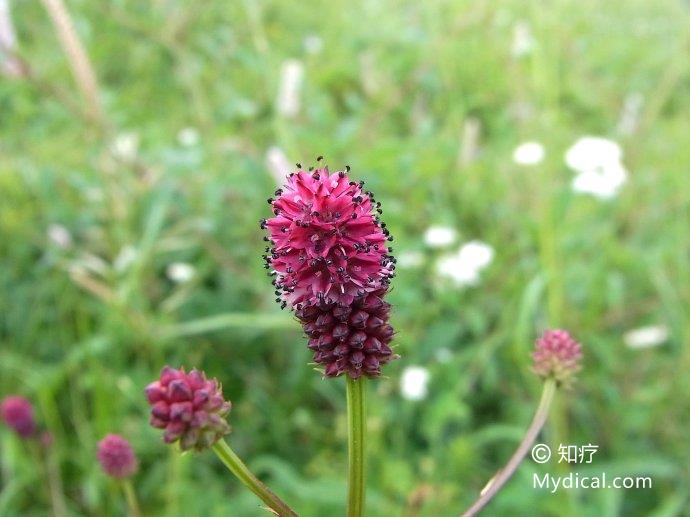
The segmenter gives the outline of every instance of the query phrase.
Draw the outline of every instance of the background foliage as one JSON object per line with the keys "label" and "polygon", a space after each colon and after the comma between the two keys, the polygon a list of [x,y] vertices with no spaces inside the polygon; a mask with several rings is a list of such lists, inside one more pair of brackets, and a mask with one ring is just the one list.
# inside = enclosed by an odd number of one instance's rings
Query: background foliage
{"label": "background foliage", "polygon": [[[279,146],[293,162],[309,163],[322,153],[333,168],[350,164],[383,204],[396,251],[420,251],[426,259],[421,269],[400,269],[391,294],[400,360],[386,369],[387,377],[370,384],[369,510],[371,515],[455,515],[466,506],[513,450],[530,418],[540,387],[529,368],[529,352],[536,334],[548,325],[569,328],[585,347],[585,367],[575,391],[561,397],[544,436],[547,443],[599,444],[591,471],[653,476],[652,490],[563,491],[555,495],[532,489],[532,472],[566,473],[564,466],[525,463],[488,511],[490,515],[681,515],[689,497],[690,244],[687,129],[690,31],[688,3],[677,1],[371,1],[102,1],[73,0],[67,4],[98,75],[106,123],[90,122],[49,19],[39,2],[13,2],[20,54],[33,71],[29,78],[0,81],[0,394],[22,393],[35,402],[41,424],[54,435],[47,471],[62,484],[70,514],[117,515],[125,512],[122,494],[93,461],[96,443],[108,431],[131,438],[142,464],[134,484],[149,515],[260,515],[255,498],[227,476],[212,454],[177,456],[149,426],[142,390],[164,363],[201,367],[221,380],[233,403],[231,444],[272,487],[306,516],[343,513],[345,457],[344,386],[342,380],[324,381],[312,369],[299,325],[277,307],[260,258],[264,245],[257,221],[269,213],[265,200],[276,187],[264,160],[268,147]],[[562,153],[583,134],[600,134],[620,141],[631,177],[617,198],[607,202],[572,193]],[[40,456],[4,429],[1,433],[1,515],[43,515],[52,510]],[[425,247],[421,236],[432,223],[457,227],[462,240],[480,239],[493,246],[497,254],[477,287],[454,289],[436,277],[433,264],[438,253]],[[300,58],[305,68],[301,112],[292,119],[274,109],[283,61]],[[428,398],[418,402],[402,399],[397,388],[403,367],[425,365],[431,374]],[[661,347],[636,351],[623,345],[623,332],[647,324],[666,324],[671,338]],[[510,157],[517,143],[537,139],[548,150],[545,161],[531,169],[517,166]],[[622,135],[617,129],[626,97],[639,92],[645,100],[635,129]],[[535,40],[530,54],[517,58],[511,51],[515,24],[528,24]],[[189,262],[197,272],[188,283],[171,282],[165,270],[173,262]],[[47,228],[57,223],[70,231],[72,243],[63,248],[47,237]],[[183,146],[177,134],[189,126],[199,132],[198,142]],[[322,50],[305,48],[305,36],[321,39]],[[479,123],[480,133],[474,143],[467,126]],[[121,147],[138,140],[135,153],[123,153]]]}

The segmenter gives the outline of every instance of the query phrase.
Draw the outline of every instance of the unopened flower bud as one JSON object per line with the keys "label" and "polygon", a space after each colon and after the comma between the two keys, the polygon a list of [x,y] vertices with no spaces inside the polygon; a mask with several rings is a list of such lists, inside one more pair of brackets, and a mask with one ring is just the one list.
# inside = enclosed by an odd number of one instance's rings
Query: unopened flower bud
{"label": "unopened flower bud", "polygon": [[146,389],[146,395],[151,408],[150,424],[154,427],[165,430],[164,441],[169,444],[178,441],[182,450],[196,449],[201,450],[211,446],[223,436],[230,432],[230,427],[225,418],[231,407],[230,402],[224,399],[221,386],[216,379],[208,380],[203,372],[193,370],[187,373],[182,369],[175,369],[167,366],[162,369],[159,380],[150,384]]}
{"label": "unopened flower bud", "polygon": [[138,470],[138,462],[130,444],[126,439],[119,435],[115,434],[109,434],[100,441],[98,445],[97,458],[104,472],[108,475],[115,478],[126,478],[131,476]]}
{"label": "unopened flower bud", "polygon": [[25,438],[31,437],[35,434],[36,430],[33,408],[30,402],[26,399],[20,396],[12,395],[4,398],[0,404],[0,416],[7,426],[13,429],[20,437]]}
{"label": "unopened flower bud", "polygon": [[575,374],[580,370],[582,354],[581,345],[571,337],[566,330],[547,330],[536,342],[535,349],[532,355],[534,371],[543,378],[553,378],[560,384],[568,386],[572,383]]}

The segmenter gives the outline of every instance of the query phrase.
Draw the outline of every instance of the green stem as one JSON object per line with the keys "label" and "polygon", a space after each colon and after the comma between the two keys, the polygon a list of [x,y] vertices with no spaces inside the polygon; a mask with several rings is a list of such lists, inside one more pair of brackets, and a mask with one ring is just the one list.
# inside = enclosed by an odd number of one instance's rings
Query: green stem
{"label": "green stem", "polygon": [[365,448],[365,417],[365,378],[353,379],[347,376],[347,401],[348,423],[348,504],[347,517],[360,517],[364,515],[365,493],[365,462],[364,458]]}
{"label": "green stem", "polygon": [[256,495],[274,512],[281,517],[290,516],[298,516],[294,511],[255,476],[235,453],[223,438],[221,439],[212,446],[213,450],[230,471],[247,487]]}
{"label": "green stem", "polygon": [[129,515],[132,517],[139,517],[142,515],[140,509],[135,491],[130,480],[125,478],[122,482],[123,491],[124,491],[128,506],[129,510]]}
{"label": "green stem", "polygon": [[543,426],[549,413],[549,409],[553,400],[556,389],[556,383],[554,379],[547,379],[544,383],[540,402],[532,421],[520,444],[505,466],[490,480],[480,494],[480,497],[463,513],[463,517],[471,517],[478,514],[481,509],[486,506],[512,475],[520,464],[529,450]]}

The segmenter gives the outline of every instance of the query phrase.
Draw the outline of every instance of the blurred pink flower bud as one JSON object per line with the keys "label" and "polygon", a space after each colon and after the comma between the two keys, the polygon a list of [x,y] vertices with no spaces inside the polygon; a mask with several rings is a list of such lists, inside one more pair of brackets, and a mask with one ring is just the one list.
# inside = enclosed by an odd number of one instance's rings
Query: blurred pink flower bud
{"label": "blurred pink flower bud", "polygon": [[546,330],[536,342],[535,349],[532,355],[534,371],[543,378],[554,378],[559,384],[570,385],[574,379],[574,375],[580,370],[582,354],[581,345],[571,337],[566,330]]}
{"label": "blurred pink flower bud", "polygon": [[34,435],[36,431],[36,424],[34,418],[33,408],[30,402],[26,399],[20,396],[11,395],[4,398],[0,404],[0,415],[3,421],[19,435],[23,438],[28,438]]}
{"label": "blurred pink flower bud", "polygon": [[100,441],[98,445],[97,458],[106,474],[115,478],[124,478],[132,476],[137,471],[138,463],[135,454],[129,442],[124,438],[115,434],[109,434]]}

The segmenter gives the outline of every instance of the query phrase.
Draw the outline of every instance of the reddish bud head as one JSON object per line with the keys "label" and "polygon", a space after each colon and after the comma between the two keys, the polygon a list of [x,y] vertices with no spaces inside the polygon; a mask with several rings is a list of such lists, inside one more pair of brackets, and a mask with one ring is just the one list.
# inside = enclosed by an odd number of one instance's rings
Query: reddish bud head
{"label": "reddish bud head", "polygon": [[570,385],[574,379],[574,375],[580,370],[582,354],[581,345],[571,337],[566,330],[547,330],[536,342],[535,349],[532,355],[534,371],[543,378],[554,378],[559,384]]}
{"label": "reddish bud head", "polygon": [[165,430],[164,441],[169,444],[178,441],[182,450],[196,449],[201,450],[210,446],[231,430],[225,418],[231,407],[230,402],[224,399],[221,386],[216,379],[207,380],[204,373],[196,370],[187,373],[182,369],[176,369],[166,366],[162,370],[159,380],[152,383],[146,388],[146,395],[151,408],[150,424],[154,427]]}
{"label": "reddish bud head", "polygon": [[6,396],[0,404],[0,415],[5,424],[14,430],[17,434],[23,438],[28,438],[34,435],[36,431],[36,424],[34,418],[33,408],[30,402],[26,399],[20,396]]}
{"label": "reddish bud head", "polygon": [[133,450],[129,442],[124,438],[115,434],[109,434],[100,441],[98,445],[97,458],[104,472],[108,475],[115,478],[126,478],[131,476],[137,471],[138,463]]}
{"label": "reddish bud head", "polygon": [[266,267],[276,273],[275,287],[281,299],[297,308],[318,303],[335,303],[349,306],[355,298],[386,287],[394,272],[394,262],[388,253],[387,240],[391,239],[383,223],[373,214],[380,211],[371,194],[362,190],[363,183],[354,183],[343,170],[331,174],[326,167],[311,171],[299,170],[288,177],[286,185],[276,192],[277,198],[269,200],[275,216],[261,224],[268,229],[273,247],[267,249]]}

